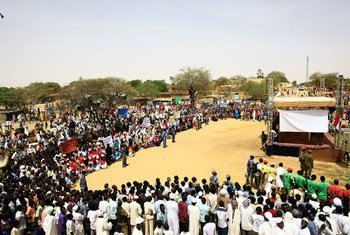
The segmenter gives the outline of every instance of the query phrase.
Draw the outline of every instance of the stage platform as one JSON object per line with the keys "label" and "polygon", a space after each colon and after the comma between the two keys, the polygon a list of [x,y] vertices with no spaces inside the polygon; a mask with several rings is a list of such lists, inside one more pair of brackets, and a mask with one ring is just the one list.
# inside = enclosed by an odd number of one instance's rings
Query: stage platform
{"label": "stage platform", "polygon": [[330,162],[341,162],[342,152],[338,149],[334,149],[334,139],[329,133],[321,134],[311,134],[310,140],[308,133],[280,133],[279,136],[280,142],[273,142],[273,151],[272,151],[274,155],[291,156],[298,157],[303,146],[307,149],[312,149],[313,153],[312,154],[315,160]]}

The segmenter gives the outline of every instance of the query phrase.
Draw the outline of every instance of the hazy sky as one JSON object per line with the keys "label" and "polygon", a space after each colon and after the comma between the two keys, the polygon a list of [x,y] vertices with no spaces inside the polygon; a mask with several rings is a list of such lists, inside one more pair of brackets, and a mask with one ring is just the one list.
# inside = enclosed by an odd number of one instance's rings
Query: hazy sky
{"label": "hazy sky", "polygon": [[238,75],[249,76],[255,75],[259,67],[266,74],[274,69],[285,72],[289,80],[305,81],[306,55],[310,56],[310,74],[316,71],[325,72],[338,72],[350,78],[350,0],[274,0],[238,1],[200,0],[196,1],[160,0],[123,0],[58,0],[54,1],[46,0],[0,0],[0,12],[6,17],[0,20],[0,86],[23,86],[35,81],[56,81],[63,85],[79,78],[92,78],[110,76],[122,77],[128,80],[135,79],[164,79],[169,81],[169,77],[176,74],[182,67],[204,67],[210,70],[213,77]]}

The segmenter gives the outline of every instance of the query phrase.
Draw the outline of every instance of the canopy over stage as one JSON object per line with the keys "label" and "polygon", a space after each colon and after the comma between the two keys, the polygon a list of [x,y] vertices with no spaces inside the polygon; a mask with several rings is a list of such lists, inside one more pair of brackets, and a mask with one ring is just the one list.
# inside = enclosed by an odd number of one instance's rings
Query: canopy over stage
{"label": "canopy over stage", "polygon": [[[321,97],[277,97],[274,100],[274,106],[278,108],[279,116],[278,141],[273,142],[273,154],[277,155],[298,156],[302,147],[313,150],[313,155],[315,159],[325,161],[339,161],[339,150],[334,150],[334,139],[328,132],[328,110],[316,109],[319,108],[332,108],[336,106],[336,102],[335,98]],[[292,107],[298,110],[281,110],[284,108],[290,108]],[[302,107],[302,111],[297,109]]]}
{"label": "canopy over stage", "polygon": [[274,100],[274,106],[277,108],[288,108],[292,107],[297,108],[315,108],[320,107],[318,108],[327,107],[335,107],[336,105],[336,100],[335,98],[325,97],[275,97]]}

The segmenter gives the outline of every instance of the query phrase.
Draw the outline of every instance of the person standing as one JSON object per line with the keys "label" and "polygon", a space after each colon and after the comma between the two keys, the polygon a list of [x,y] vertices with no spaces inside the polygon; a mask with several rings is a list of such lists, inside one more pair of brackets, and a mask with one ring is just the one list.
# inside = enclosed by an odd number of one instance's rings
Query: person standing
{"label": "person standing", "polygon": [[51,214],[53,213],[53,207],[50,206],[46,208],[47,214],[45,217],[43,224],[43,230],[44,230],[46,234],[54,235],[58,235],[59,234],[57,224],[57,220],[55,216]]}
{"label": "person standing", "polygon": [[167,146],[166,142],[167,136],[166,129],[163,129],[162,134],[162,138],[163,148],[166,148]]}
{"label": "person standing", "polygon": [[302,150],[299,156],[300,168],[301,172],[302,170],[302,175],[306,175],[306,168],[305,170],[306,166],[305,164],[306,160],[306,156],[308,154],[304,151],[306,150],[305,147],[302,147]]}
{"label": "person standing", "polygon": [[215,235],[216,233],[216,227],[215,223],[214,223],[210,220],[210,216],[205,216],[205,219],[206,223],[203,228],[202,234],[205,235]]}
{"label": "person standing", "polygon": [[178,208],[178,204],[174,201],[175,199],[175,194],[171,193],[170,192],[169,198],[170,200],[166,202],[167,218],[167,220],[171,231],[172,230],[174,234],[174,235],[178,235],[179,233],[179,225]]}
{"label": "person standing", "polygon": [[305,177],[308,178],[311,176],[312,169],[314,168],[314,162],[312,154],[312,150],[310,149],[309,148],[308,153],[305,158]]}
{"label": "person standing", "polygon": [[246,184],[251,184],[249,185],[253,187],[254,183],[253,181],[254,179],[254,169],[255,165],[254,161],[254,157],[255,156],[251,155],[247,163],[247,167],[246,180]]}
{"label": "person standing", "polygon": [[85,173],[83,170],[80,175],[80,188],[82,193],[84,193],[88,191],[87,181],[86,180]]}
{"label": "person standing", "polygon": [[[140,217],[142,213],[142,209],[140,204],[136,201],[139,197],[136,195],[135,195],[132,202],[131,202],[129,206],[130,210],[130,219],[131,231],[133,231],[137,223],[136,222],[136,218]],[[142,221],[143,223],[143,219],[141,217]]]}
{"label": "person standing", "polygon": [[197,199],[193,197],[191,200],[191,204],[189,205],[188,206],[189,224],[189,231],[191,235],[199,235],[200,225],[199,227],[200,217],[200,211],[199,207],[196,206],[197,200]]}
{"label": "person standing", "polygon": [[317,194],[317,198],[318,198],[321,204],[326,203],[328,198],[328,189],[330,185],[328,182],[325,182],[325,178],[326,177],[322,176],[320,178],[321,181],[317,183],[317,186],[316,190]]}
{"label": "person standing", "polygon": [[292,189],[293,179],[293,174],[292,176],[293,169],[288,167],[287,172],[281,174],[281,175],[283,182],[283,186],[285,190],[285,194],[288,195],[290,189]]}
{"label": "person standing", "polygon": [[224,206],[224,202],[223,201],[219,201],[219,206],[217,210],[217,223],[218,235],[227,235],[228,233],[228,215],[227,210]]}
{"label": "person standing", "polygon": [[339,185],[339,181],[338,179],[334,179],[333,184],[328,187],[329,201],[332,205],[333,203],[333,199],[336,198],[340,198],[341,200],[342,196],[342,191],[343,191],[341,187]]}
{"label": "person standing", "polygon": [[252,231],[253,225],[253,220],[252,216],[255,212],[253,208],[250,205],[250,199],[246,199],[245,201],[244,199],[241,209],[241,234],[244,235],[250,235]]}
{"label": "person standing", "polygon": [[217,176],[217,172],[215,171],[216,170],[212,171],[212,176],[210,176],[210,186],[214,186],[215,190],[217,189],[219,185],[219,181]]}
{"label": "person standing", "polygon": [[209,216],[210,211],[210,207],[209,206],[206,202],[206,201],[205,197],[202,197],[201,200],[201,202],[199,206],[198,205],[200,212],[200,220],[202,231],[203,229],[203,228],[206,223],[205,217],[208,216]]}
{"label": "person standing", "polygon": [[283,163],[281,162],[280,161],[279,166],[276,170],[276,183],[277,189],[278,191],[282,191],[282,188],[284,188],[284,183],[281,177],[281,174],[282,176],[285,172],[285,169],[283,167]]}
{"label": "person standing", "polygon": [[148,235],[153,235],[154,229],[154,216],[156,212],[155,211],[155,207],[153,203],[152,202],[152,198],[150,195],[148,198],[147,196],[147,200],[144,204],[145,222],[145,234]]}
{"label": "person standing", "polygon": [[144,221],[141,217],[137,217],[135,220],[135,225],[132,231],[132,235],[143,235],[142,228],[142,224]]}
{"label": "person standing", "polygon": [[181,233],[184,229],[184,227],[186,224],[187,226],[189,222],[188,209],[188,204],[186,203],[187,197],[186,198],[186,193],[182,193],[181,195],[182,199],[178,204],[179,215],[180,227],[180,231]]}
{"label": "person standing", "polygon": [[113,225],[112,224],[112,223],[107,221],[109,220],[105,217],[104,216],[104,212],[102,210],[98,210],[96,213],[97,218],[96,221],[96,235],[109,235]]}

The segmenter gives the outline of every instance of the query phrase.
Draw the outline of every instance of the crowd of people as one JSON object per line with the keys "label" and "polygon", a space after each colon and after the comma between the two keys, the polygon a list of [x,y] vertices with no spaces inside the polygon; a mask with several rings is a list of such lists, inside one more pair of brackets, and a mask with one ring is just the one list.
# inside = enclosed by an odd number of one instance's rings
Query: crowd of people
{"label": "crowd of people", "polygon": [[[50,124],[47,129],[40,126],[35,132],[26,128],[21,133],[10,129],[11,135],[1,135],[0,150],[4,153],[10,153],[9,164],[4,168],[0,188],[1,219],[0,230],[2,234],[65,234],[69,235],[94,234],[176,234],[319,234],[350,234],[348,211],[349,207],[350,185],[346,185],[344,189],[339,186],[339,181],[335,179],[332,185],[328,184],[324,176],[317,178],[308,167],[301,167],[295,176],[290,168],[285,169],[281,162],[276,169],[274,163],[260,158],[256,163],[252,155],[247,163],[247,182],[233,182],[228,174],[224,182],[220,182],[215,170],[208,180],[175,176],[163,182],[159,179],[154,182],[127,182],[119,187],[106,184],[104,189],[93,191],[88,189],[85,177],[87,173],[107,167],[119,158],[126,167],[126,158],[132,156],[140,149],[158,146],[166,147],[167,135],[174,141],[176,133],[192,128],[199,129],[208,122],[228,118],[242,119],[241,113],[249,113],[249,119],[261,121],[266,114],[264,106],[253,106],[248,103],[228,103],[224,105],[211,106],[195,109],[185,105],[167,105],[161,104],[141,106],[136,108],[127,115],[119,115],[115,112],[101,115],[97,120],[84,113],[62,115],[50,117]],[[73,138],[78,138],[78,149],[72,153],[62,154],[60,144]],[[301,163],[311,162],[308,154],[300,158]],[[104,143],[105,136],[111,136],[112,143]],[[80,190],[74,184],[80,178]]]}
{"label": "crowd of people", "polygon": [[[2,167],[1,202],[1,206],[5,207],[2,218],[8,222],[1,225],[3,231],[8,230],[16,221],[10,216],[7,220],[6,206],[10,206],[8,212],[15,212],[11,205],[19,206],[24,198],[28,199],[26,207],[30,204],[38,210],[38,201],[44,201],[49,195],[59,192],[69,192],[79,178],[79,173],[88,173],[105,168],[118,159],[122,159],[122,166],[127,166],[127,157],[134,156],[137,151],[141,149],[158,146],[166,147],[166,141],[169,136],[175,143],[175,136],[177,132],[193,128],[200,130],[203,124],[207,124],[211,121],[233,117],[237,119],[241,118],[239,109],[254,110],[254,105],[245,102],[238,105],[228,101],[224,107],[221,101],[220,105],[208,105],[194,110],[189,105],[183,104],[178,105],[159,103],[140,106],[129,109],[129,113],[125,115],[119,115],[117,111],[105,113],[100,112],[97,118],[86,112],[68,113],[58,113],[54,106],[50,105],[44,110],[32,108],[30,114],[20,114],[7,121],[4,127],[0,125],[0,154],[2,159],[8,157],[7,165]],[[77,139],[78,143],[77,150],[65,154],[61,150],[61,144],[72,139]],[[31,130],[25,125],[36,121],[35,129]],[[106,136],[110,136],[112,141],[108,143],[103,142]],[[28,231],[33,228],[28,221]],[[251,113],[253,120],[255,114]],[[31,196],[35,195],[35,201]]]}
{"label": "crowd of people", "polygon": [[283,163],[278,163],[279,167],[275,168],[273,163],[261,158],[256,162],[252,155],[247,163],[247,171],[257,168],[255,175],[258,182],[252,181],[242,185],[237,182],[232,181],[230,175],[226,175],[226,181],[220,182],[217,174],[214,170],[208,179],[169,177],[163,182],[158,178],[153,184],[147,181],[139,182],[128,182],[119,186],[105,184],[104,188],[96,191],[88,190],[84,172],[80,173],[80,190],[70,188],[66,181],[62,181],[46,176],[47,182],[34,188],[24,182],[17,184],[12,179],[12,184],[1,184],[1,234],[67,234],[71,235],[94,234],[136,234],[158,235],[169,234],[193,235],[200,234],[296,234],[350,234],[350,219],[348,215],[350,202],[350,184],[346,184],[346,188],[339,187],[339,180],[335,179],[332,184],[327,183],[324,176],[320,176],[318,181],[316,175],[312,175],[307,179],[299,169],[295,175],[292,168],[285,169]]}

